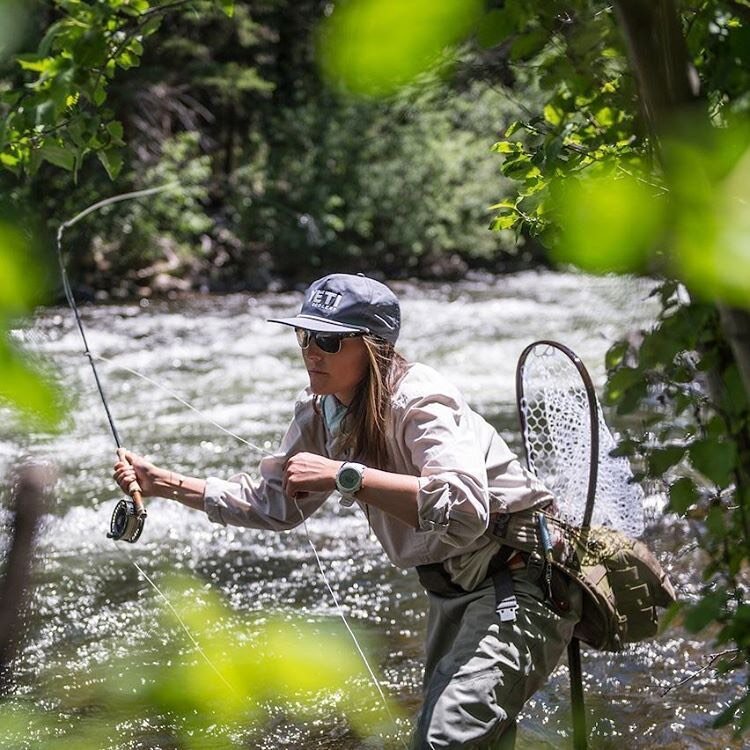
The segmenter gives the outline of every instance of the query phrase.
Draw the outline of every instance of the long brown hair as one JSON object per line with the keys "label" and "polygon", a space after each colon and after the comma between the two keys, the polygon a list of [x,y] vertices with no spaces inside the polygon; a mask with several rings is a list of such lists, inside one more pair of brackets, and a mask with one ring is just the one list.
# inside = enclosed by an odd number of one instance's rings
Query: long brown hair
{"label": "long brown hair", "polygon": [[344,454],[353,459],[362,461],[368,465],[383,469],[387,468],[389,457],[386,439],[386,425],[392,397],[399,382],[407,371],[409,363],[395,348],[393,344],[372,336],[363,336],[369,359],[369,365],[367,373],[357,387],[344,419],[338,447]]}

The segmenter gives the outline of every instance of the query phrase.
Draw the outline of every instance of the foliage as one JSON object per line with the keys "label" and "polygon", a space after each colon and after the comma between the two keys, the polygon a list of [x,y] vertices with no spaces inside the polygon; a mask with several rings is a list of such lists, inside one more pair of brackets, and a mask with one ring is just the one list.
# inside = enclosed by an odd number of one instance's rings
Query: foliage
{"label": "foliage", "polygon": [[51,382],[41,376],[38,369],[30,363],[10,337],[9,332],[15,320],[30,313],[35,305],[41,303],[45,298],[46,280],[39,250],[35,243],[36,239],[30,231],[24,231],[7,214],[0,217],[0,400],[15,407],[29,420],[49,429],[57,424],[63,409],[63,398]]}
{"label": "foliage", "polygon": [[[352,730],[362,737],[387,728],[388,716],[381,705],[372,711],[373,687],[363,676],[364,665],[354,649],[341,649],[342,639],[348,639],[345,629],[324,620],[310,621],[272,615],[252,624],[237,618],[217,594],[191,580],[174,578],[167,586],[165,597],[170,604],[156,630],[169,638],[159,663],[146,670],[134,670],[126,654],[83,680],[75,680],[77,687],[61,686],[60,693],[49,696],[57,705],[56,714],[76,716],[76,721],[51,720],[49,714],[27,705],[21,696],[0,705],[0,748],[22,748],[30,741],[39,750],[67,747],[89,748],[112,746],[118,739],[118,723],[140,716],[148,705],[148,715],[163,717],[163,726],[144,728],[151,735],[145,740],[186,748],[236,748],[237,739],[268,719],[268,709],[283,706],[298,719],[318,714],[321,697],[335,697],[336,711],[345,716]],[[119,643],[109,644],[115,653],[122,649]],[[387,710],[397,716],[398,710],[391,705]]]}
{"label": "foliage", "polygon": [[452,255],[470,262],[490,258],[508,241],[485,231],[488,218],[485,195],[497,181],[497,173],[487,154],[488,143],[482,143],[482,133],[491,128],[499,110],[510,108],[499,93],[477,85],[456,97],[436,83],[420,92],[411,90],[387,102],[339,101],[322,91],[278,117],[279,127],[288,135],[280,156],[284,169],[274,178],[272,164],[261,164],[258,170],[268,176],[260,190],[251,195],[243,179],[237,186],[239,200],[248,208],[238,208],[243,235],[253,236],[274,252],[276,269],[286,276],[303,277],[311,268],[365,270],[372,267],[388,275],[429,274],[434,264],[445,274]]}
{"label": "foliage", "polygon": [[[103,79],[108,97],[102,106],[80,105],[75,116],[106,119],[127,145],[119,147],[114,183],[98,162],[78,153],[76,190],[70,190],[69,172],[37,156],[31,158],[37,171],[0,175],[0,184],[18,206],[36,206],[52,227],[104,196],[140,188],[159,171],[192,186],[189,206],[175,193],[171,204],[124,204],[92,217],[65,235],[70,247],[78,248],[71,258],[71,276],[80,291],[131,294],[199,287],[219,290],[266,287],[274,276],[297,280],[318,272],[322,266],[361,270],[379,265],[386,274],[456,275],[472,265],[497,264],[498,251],[514,249],[511,234],[487,234],[487,198],[504,182],[488,149],[498,122],[519,116],[519,107],[482,81],[474,83],[471,75],[451,86],[432,74],[422,75],[421,85],[386,100],[350,101],[324,89],[314,62],[318,35],[310,33],[328,14],[328,4],[320,0],[300,2],[247,0],[235,4],[232,19],[215,12],[185,12],[196,4],[152,4],[150,12],[161,21],[148,26],[149,35],[131,66]],[[73,119],[59,114],[55,137],[69,141]],[[96,0],[90,23],[116,12],[107,0]],[[21,91],[21,69],[0,78],[11,91]],[[39,13],[32,17],[39,37],[52,18]],[[173,153],[190,142],[190,153],[181,162]],[[139,19],[121,18],[127,29]],[[30,31],[27,44],[36,44]]]}
{"label": "foliage", "polygon": [[11,171],[35,174],[44,160],[76,175],[86,156],[95,152],[111,178],[118,174],[122,165],[123,128],[111,109],[105,107],[109,88],[118,72],[138,65],[143,52],[143,41],[159,28],[165,14],[180,6],[190,6],[196,13],[216,4],[229,14],[234,3],[223,1],[189,3],[182,0],[100,0],[94,3],[85,3],[78,0],[52,0],[49,10],[49,23],[35,53],[18,55],[15,61],[21,70],[12,87],[5,90],[0,98],[0,164]]}
{"label": "foliage", "polygon": [[399,0],[360,0],[356,2],[339,2],[320,28],[318,59],[327,77],[345,90],[360,94],[381,96],[394,93],[417,76],[446,61],[445,48],[462,40],[482,10],[482,3],[477,0],[444,0],[438,3],[427,0],[413,0],[406,4]]}

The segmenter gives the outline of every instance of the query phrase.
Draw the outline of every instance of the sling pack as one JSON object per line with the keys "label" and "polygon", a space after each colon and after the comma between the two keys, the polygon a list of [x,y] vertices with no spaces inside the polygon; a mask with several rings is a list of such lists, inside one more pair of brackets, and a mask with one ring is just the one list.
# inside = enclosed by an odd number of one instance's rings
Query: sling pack
{"label": "sling pack", "polygon": [[618,531],[604,527],[577,528],[541,511],[522,511],[518,513],[493,515],[487,535],[501,545],[519,550],[544,561],[550,597],[552,593],[551,577],[556,570],[569,582],[580,587],[583,594],[582,616],[574,632],[574,636],[598,651],[620,651],[626,644],[652,637],[658,630],[658,607],[666,607],[675,601],[675,592],[665,572],[654,556],[644,544]]}

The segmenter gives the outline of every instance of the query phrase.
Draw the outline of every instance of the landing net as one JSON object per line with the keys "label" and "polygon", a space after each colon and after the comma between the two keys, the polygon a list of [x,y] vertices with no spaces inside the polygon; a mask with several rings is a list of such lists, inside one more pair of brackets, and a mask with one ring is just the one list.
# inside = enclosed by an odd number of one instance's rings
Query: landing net
{"label": "landing net", "polygon": [[589,525],[605,526],[619,530],[633,537],[639,536],[644,530],[643,490],[634,480],[628,458],[610,456],[618,443],[606,424],[589,375],[580,359],[570,349],[554,342],[541,341],[530,345],[520,357],[517,372],[517,396],[528,467],[557,497],[557,513],[563,520],[578,526],[584,525],[589,504]]}

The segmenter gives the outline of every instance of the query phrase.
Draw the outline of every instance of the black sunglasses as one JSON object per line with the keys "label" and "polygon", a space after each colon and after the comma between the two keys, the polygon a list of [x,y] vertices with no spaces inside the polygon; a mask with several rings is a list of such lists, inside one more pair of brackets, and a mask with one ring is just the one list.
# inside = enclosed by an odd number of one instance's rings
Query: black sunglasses
{"label": "black sunglasses", "polygon": [[295,331],[299,345],[303,350],[308,348],[312,340],[318,348],[325,353],[334,354],[340,351],[343,339],[355,337],[362,335],[361,333],[351,333],[337,334],[323,333],[310,331],[306,329],[295,328]]}

